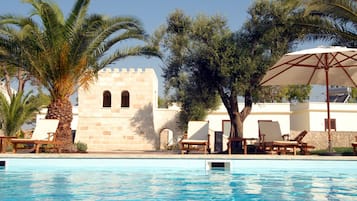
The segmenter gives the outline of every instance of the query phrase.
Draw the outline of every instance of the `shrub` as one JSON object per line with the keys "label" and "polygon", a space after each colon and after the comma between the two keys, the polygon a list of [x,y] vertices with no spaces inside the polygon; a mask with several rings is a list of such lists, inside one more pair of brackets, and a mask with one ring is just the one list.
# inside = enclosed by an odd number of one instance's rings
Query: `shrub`
{"label": "shrub", "polygon": [[78,152],[85,153],[86,152],[88,147],[87,148],[87,144],[79,141],[76,143],[75,144],[76,147]]}
{"label": "shrub", "polygon": [[[348,156],[353,155],[353,152],[352,147],[333,147],[333,153],[342,155],[344,156]],[[324,150],[326,149],[322,150],[317,150],[311,151],[311,154],[318,155],[324,155],[328,153],[328,150]]]}

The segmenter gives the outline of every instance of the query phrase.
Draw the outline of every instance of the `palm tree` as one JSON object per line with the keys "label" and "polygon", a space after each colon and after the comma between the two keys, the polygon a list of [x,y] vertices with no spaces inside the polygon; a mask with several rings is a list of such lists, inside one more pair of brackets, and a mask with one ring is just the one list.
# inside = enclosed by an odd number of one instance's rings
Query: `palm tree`
{"label": "palm tree", "polygon": [[22,125],[33,118],[35,115],[44,105],[41,99],[36,98],[31,95],[31,91],[25,94],[21,92],[14,94],[9,98],[4,95],[5,94],[0,93],[0,117],[2,121],[3,130],[6,136],[15,136],[20,130]]}
{"label": "palm tree", "polygon": [[342,45],[352,47],[357,47],[357,2],[354,0],[312,0],[306,4],[307,12],[308,15],[312,15],[318,18],[310,22],[312,26],[318,27],[320,31],[318,32],[312,32],[314,38],[323,39],[332,39],[333,45]]}
{"label": "palm tree", "polygon": [[[21,67],[29,65],[25,63],[27,61],[22,57],[23,51],[27,46],[27,42],[31,34],[30,30],[25,27],[21,27],[21,29],[17,29],[13,27],[9,27],[0,25],[0,77],[3,82],[9,96],[11,97],[13,94],[11,84],[15,79],[17,82],[17,92],[22,92],[25,88],[25,84],[29,81],[34,81],[32,76]],[[2,16],[1,19],[5,19]],[[34,84],[35,82],[31,83]]]}
{"label": "palm tree", "polygon": [[[309,15],[315,16],[315,19],[306,23],[313,27],[319,28],[311,30],[310,35],[310,39],[321,39],[330,41],[332,45],[337,45],[351,47],[357,47],[357,2],[354,0],[313,0],[306,3],[306,14]],[[352,88],[352,98],[356,99],[357,95],[357,88]],[[350,101],[356,101],[355,99]]]}
{"label": "palm tree", "polygon": [[[48,107],[48,111],[46,118],[60,120],[56,138],[61,142],[59,146],[60,149],[71,151],[73,146],[70,126],[73,116],[72,111],[72,107],[69,97],[81,86],[87,87],[95,78],[98,71],[118,60],[131,56],[145,55],[150,56],[157,56],[156,48],[145,44],[146,36],[139,20],[132,17],[114,17],[110,18],[97,14],[87,15],[90,0],[77,0],[69,16],[65,19],[59,7],[53,2],[41,0],[26,0],[33,8],[33,14],[29,17],[20,17],[12,15],[4,16],[0,23],[9,27],[17,27],[21,29],[26,29],[30,35],[26,41],[26,47],[21,51],[21,55],[16,53],[18,57],[23,59],[26,65],[22,67],[38,80],[48,91],[51,97],[51,102]],[[137,43],[130,47],[120,47],[116,49],[115,45],[129,40],[134,38],[142,43]],[[35,22],[34,16],[40,19],[40,24]]]}

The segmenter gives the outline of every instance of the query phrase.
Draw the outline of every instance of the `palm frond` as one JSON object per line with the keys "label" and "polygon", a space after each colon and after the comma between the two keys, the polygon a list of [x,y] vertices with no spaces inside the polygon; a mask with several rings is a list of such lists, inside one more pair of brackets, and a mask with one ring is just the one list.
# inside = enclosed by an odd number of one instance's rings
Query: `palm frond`
{"label": "palm frond", "polygon": [[330,18],[336,19],[342,23],[344,23],[352,21],[357,22],[357,5],[355,1],[351,0],[313,0],[309,5],[308,9],[306,10],[309,12],[320,12],[321,14],[322,15],[332,17]]}
{"label": "palm frond", "polygon": [[[357,5],[356,1],[352,0],[314,0],[309,2],[306,13],[310,15],[316,16],[322,19],[323,23],[315,24],[317,26],[323,31],[333,37],[333,44],[336,45],[356,46],[357,36]],[[322,38],[326,38],[327,36],[321,35]]]}
{"label": "palm frond", "polygon": [[66,35],[67,41],[75,46],[77,44],[82,44],[83,38],[82,36],[84,35],[82,32],[83,24],[85,24],[86,16],[87,11],[89,6],[89,0],[78,0],[74,6],[71,13],[69,17],[66,21],[65,27],[66,31]]}
{"label": "palm frond", "polygon": [[151,56],[160,57],[155,47],[145,46],[136,46],[134,47],[118,49],[113,53],[108,56],[101,59],[96,65],[97,69],[101,69],[111,64],[116,63],[114,62],[131,56]]}
{"label": "palm frond", "polygon": [[47,1],[35,0],[30,1],[30,2],[35,9],[34,12],[41,20],[44,27],[44,30],[46,34],[46,42],[52,47],[57,47],[59,41],[63,40],[63,33],[65,30],[64,25],[65,21],[63,15],[63,14],[58,5],[53,2]]}
{"label": "palm frond", "polygon": [[[88,47],[87,51],[89,55],[96,51],[98,47],[100,47],[105,40],[109,39],[112,35],[112,34],[117,33],[121,34],[121,31],[129,31],[132,35],[133,33],[132,38],[135,39],[143,39],[144,31],[139,21],[135,19],[125,17],[123,18],[118,17],[118,18],[107,20],[103,20],[100,26],[96,27],[97,28],[92,34],[97,37],[95,37]],[[113,42],[118,42],[118,40],[116,41],[113,40]],[[109,47],[113,46],[112,45],[112,44],[108,46]],[[115,37],[118,39],[121,37]]]}
{"label": "palm frond", "polygon": [[71,27],[74,31],[72,32],[75,32],[80,28],[83,23],[84,18],[85,19],[89,5],[90,0],[78,0],[73,7],[69,17],[66,21],[66,27]]}
{"label": "palm frond", "polygon": [[34,100],[32,96],[32,91],[24,94],[22,92],[15,94],[9,99],[3,95],[5,94],[0,93],[0,113],[2,121],[4,125],[4,131],[7,136],[13,136],[20,130],[22,125],[27,121],[34,117],[35,113],[43,106],[43,102]]}
{"label": "palm frond", "polygon": [[[87,15],[90,0],[77,0],[68,18],[64,19],[63,14],[57,5],[51,1],[43,0],[25,0],[25,2],[31,4],[33,8],[32,15],[27,19],[33,19],[34,16],[39,17],[41,26],[34,23],[27,22],[25,30],[25,18],[16,16],[5,16],[0,19],[0,23],[10,27],[13,26],[16,28],[13,32],[6,34],[12,39],[8,41],[8,46],[3,46],[9,53],[3,60],[18,66],[22,62],[23,67],[35,77],[47,89],[54,99],[57,97],[68,97],[79,86],[94,79],[86,77],[95,75],[99,70],[119,59],[129,56],[144,55],[149,56],[158,55],[158,48],[145,45],[146,41],[146,36],[142,25],[140,21],[134,17],[114,17],[110,18],[97,14]],[[140,42],[144,45],[121,50],[122,46],[115,46],[130,40],[136,40]],[[15,35],[24,30],[26,40],[21,41],[19,36]],[[12,50],[10,45],[18,44]],[[0,44],[4,44],[2,42],[0,36]]]}

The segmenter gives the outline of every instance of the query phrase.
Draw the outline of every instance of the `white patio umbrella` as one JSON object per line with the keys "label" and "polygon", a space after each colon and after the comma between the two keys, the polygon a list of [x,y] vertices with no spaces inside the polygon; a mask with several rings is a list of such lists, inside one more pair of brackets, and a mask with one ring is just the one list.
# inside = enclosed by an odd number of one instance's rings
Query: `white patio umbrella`
{"label": "white patio umbrella", "polygon": [[322,85],[326,85],[328,132],[328,148],[330,152],[332,152],[331,133],[330,105],[329,98],[329,91],[328,89],[329,85],[355,87],[357,87],[357,49],[348,48],[344,47],[333,46],[329,47],[321,47],[303,50],[286,54],[274,65],[267,72],[260,83],[262,86],[273,85],[309,85],[313,84]]}

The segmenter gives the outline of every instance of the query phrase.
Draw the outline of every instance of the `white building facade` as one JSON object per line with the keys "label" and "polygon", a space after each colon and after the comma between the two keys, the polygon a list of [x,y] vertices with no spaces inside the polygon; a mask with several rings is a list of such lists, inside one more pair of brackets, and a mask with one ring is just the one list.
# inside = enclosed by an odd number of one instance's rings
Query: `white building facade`
{"label": "white building facade", "polygon": [[[184,133],[178,127],[178,120],[179,107],[171,107],[167,109],[158,108],[158,81],[154,69],[128,69],[107,69],[99,72],[98,79],[86,90],[80,88],[78,92],[78,118],[75,114],[73,125],[71,129],[76,130],[76,140],[88,144],[88,151],[156,150],[163,149],[169,144],[175,144],[177,140]],[[296,104],[284,103],[258,103],[253,105],[251,113],[244,122],[244,138],[258,138],[258,120],[268,120],[279,121],[283,134],[304,130],[324,132],[324,120],[326,116],[326,103],[300,103]],[[331,118],[335,119],[337,131],[346,131],[353,132],[357,131],[357,124],[353,122],[357,117],[357,104],[337,103],[331,103]],[[206,119],[209,123],[211,138],[211,147],[214,147],[214,137],[216,131],[222,131],[226,140],[229,130],[229,118],[226,110],[223,106],[209,114]],[[241,110],[243,105],[238,105]],[[225,141],[222,148],[225,149]]]}
{"label": "white building facade", "polygon": [[89,151],[106,151],[129,150],[155,150],[159,148],[160,144],[159,137],[160,129],[169,128],[177,133],[173,119],[178,111],[164,111],[158,110],[158,81],[154,69],[128,69],[130,70],[122,69],[107,69],[99,72],[98,78],[95,84],[92,84],[87,90],[80,88],[78,92],[78,124],[76,132],[76,141],[80,141],[86,143]]}
{"label": "white building facade", "polygon": [[[326,129],[325,119],[327,119],[327,107],[326,103],[309,102],[309,103],[292,104],[291,109],[290,125],[292,130],[297,130],[320,131],[325,131]],[[357,125],[356,121],[357,117],[357,103],[330,103],[330,117],[334,123],[335,127],[333,130],[338,131],[348,131],[352,132],[357,131]]]}

